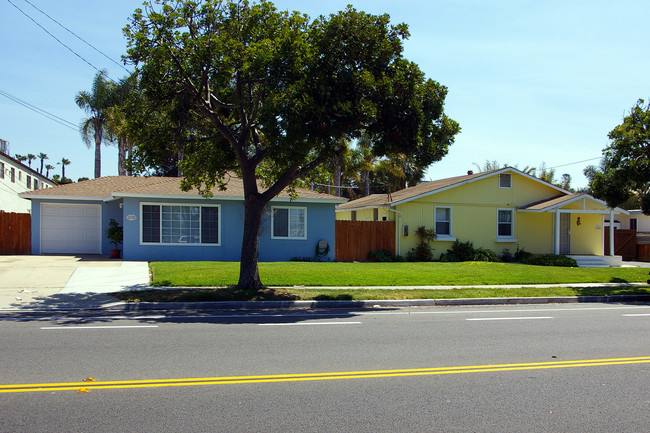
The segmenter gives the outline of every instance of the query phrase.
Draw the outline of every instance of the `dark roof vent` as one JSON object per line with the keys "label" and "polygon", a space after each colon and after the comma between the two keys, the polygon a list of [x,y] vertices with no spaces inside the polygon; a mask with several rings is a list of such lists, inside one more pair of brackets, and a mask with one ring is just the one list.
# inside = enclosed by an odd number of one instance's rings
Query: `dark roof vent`
{"label": "dark roof vent", "polygon": [[468,170],[467,173],[467,175],[472,175],[474,174],[473,170]]}

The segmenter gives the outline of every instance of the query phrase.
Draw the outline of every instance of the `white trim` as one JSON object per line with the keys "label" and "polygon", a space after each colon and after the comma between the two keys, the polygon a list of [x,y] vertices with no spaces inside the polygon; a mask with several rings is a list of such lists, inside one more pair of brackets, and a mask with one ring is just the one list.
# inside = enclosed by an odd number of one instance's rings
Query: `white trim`
{"label": "white trim", "polygon": [[[452,220],[453,222],[452,207],[450,206],[434,206],[434,233],[436,228],[437,222],[437,209],[449,209],[449,221],[448,219],[449,226],[449,233],[439,235],[436,231],[436,240],[447,240],[442,237],[451,238],[453,237],[453,229]],[[448,222],[446,221],[440,221],[443,222]]]}
{"label": "white trim", "polygon": [[448,235],[437,235],[435,239],[434,238],[434,242],[453,242],[457,240],[456,237]]}
{"label": "white trim", "polygon": [[[561,212],[578,213],[604,214],[608,215],[610,210],[607,203],[588,194],[581,194],[572,198],[541,209],[518,209],[519,212],[538,213],[548,212],[559,208]],[[603,210],[586,210],[586,199],[591,200],[607,208]],[[575,202],[581,199],[583,200],[583,209],[560,209],[564,206]],[[629,214],[629,212],[618,207],[613,209],[615,213]]]}
{"label": "white trim", "polygon": [[[515,209],[511,208],[497,208],[496,229],[497,234],[496,239],[497,242],[517,242],[516,238],[514,237],[515,229],[514,225],[515,213]],[[508,211],[511,213],[511,217],[512,221],[510,222],[511,230],[511,235],[501,236],[499,234],[499,211]]]}
{"label": "white trim", "polygon": [[[307,214],[308,208],[303,206],[271,206],[271,239],[278,240],[307,240],[307,228],[308,218]],[[290,222],[290,211],[293,209],[302,209],[304,212],[304,236],[300,237],[291,237]],[[275,209],[288,209],[287,216],[288,232],[286,237],[276,236],[275,237],[274,233]]]}
{"label": "white trim", "polygon": [[[100,201],[104,202],[112,200],[113,198],[109,196],[72,196],[64,195],[42,194],[33,194],[26,192],[24,193],[20,193],[19,196],[25,199],[52,200],[79,201]],[[46,188],[44,188],[34,191],[39,191]]]}
{"label": "white trim", "polygon": [[[197,194],[158,194],[140,193],[118,192],[112,192],[111,197],[106,199],[114,199],[126,197],[131,198],[151,199],[162,200],[198,200],[207,201],[204,196]],[[299,198],[293,199],[289,197],[275,197],[270,202],[305,203],[345,203],[349,201],[347,199],[333,198]],[[239,201],[244,201],[244,196],[230,196],[214,195],[208,200]]]}
{"label": "white trim", "polygon": [[[221,226],[222,224],[222,212],[220,204],[198,204],[176,203],[152,202],[139,202],[139,246],[169,246],[192,247],[217,247],[221,246],[222,234]],[[195,207],[214,207],[218,208],[218,243],[204,243],[200,242],[196,243],[168,243],[162,242],[162,206],[172,206]],[[155,206],[159,206],[160,217],[159,224],[159,236],[160,242],[143,242],[143,225],[144,221],[143,214],[143,205]],[[201,235],[201,229],[202,219],[199,215],[199,240]]]}

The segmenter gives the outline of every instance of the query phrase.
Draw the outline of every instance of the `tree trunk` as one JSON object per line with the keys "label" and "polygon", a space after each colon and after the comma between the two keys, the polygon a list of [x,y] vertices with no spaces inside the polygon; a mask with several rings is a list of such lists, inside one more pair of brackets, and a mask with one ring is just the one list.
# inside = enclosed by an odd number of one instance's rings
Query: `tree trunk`
{"label": "tree trunk", "polygon": [[96,136],[95,139],[95,152],[94,173],[94,177],[97,178],[101,177],[101,137]]}
{"label": "tree trunk", "polygon": [[127,147],[128,144],[126,139],[121,136],[118,140],[118,176],[126,176],[126,170],[124,164],[126,159]]}
{"label": "tree trunk", "polygon": [[370,193],[370,174],[369,170],[363,170],[362,174],[363,182],[363,186],[362,197],[367,197]]}
{"label": "tree trunk", "polygon": [[240,260],[240,272],[239,281],[237,287],[241,289],[250,289],[259,290],[264,288],[259,276],[258,263],[258,238],[264,204],[259,203],[259,198],[247,198],[245,199],[244,222],[244,227]]}
{"label": "tree trunk", "polygon": [[342,196],[341,195],[341,176],[342,178],[341,170],[341,166],[339,161],[339,157],[338,155],[333,158],[334,172],[334,182],[335,186],[334,195],[338,197]]}

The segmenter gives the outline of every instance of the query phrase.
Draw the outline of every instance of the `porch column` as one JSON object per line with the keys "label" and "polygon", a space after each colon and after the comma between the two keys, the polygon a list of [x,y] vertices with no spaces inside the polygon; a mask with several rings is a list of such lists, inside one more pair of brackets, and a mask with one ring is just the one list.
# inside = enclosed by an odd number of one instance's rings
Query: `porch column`
{"label": "porch column", "polygon": [[610,256],[614,256],[615,255],[614,248],[614,213],[613,209],[610,209],[610,213],[609,218],[610,218],[609,233],[609,248]]}
{"label": "porch column", "polygon": [[556,209],[555,212],[554,236],[555,241],[554,244],[554,254],[559,256],[560,252],[560,213],[559,209]]}

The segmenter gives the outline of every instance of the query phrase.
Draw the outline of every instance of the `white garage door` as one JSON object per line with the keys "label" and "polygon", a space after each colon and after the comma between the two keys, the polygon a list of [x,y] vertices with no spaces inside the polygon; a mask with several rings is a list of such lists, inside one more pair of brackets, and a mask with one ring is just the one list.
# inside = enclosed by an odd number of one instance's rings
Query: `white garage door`
{"label": "white garage door", "polygon": [[101,246],[100,205],[72,205],[48,204],[42,203],[41,208],[41,253],[93,254],[101,254]]}

